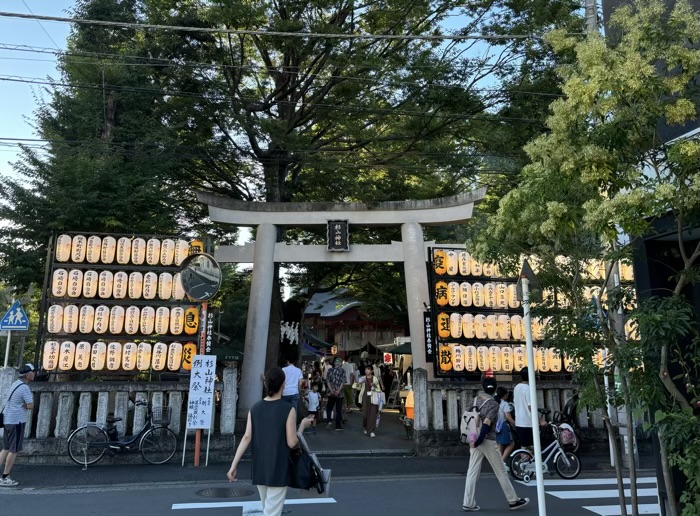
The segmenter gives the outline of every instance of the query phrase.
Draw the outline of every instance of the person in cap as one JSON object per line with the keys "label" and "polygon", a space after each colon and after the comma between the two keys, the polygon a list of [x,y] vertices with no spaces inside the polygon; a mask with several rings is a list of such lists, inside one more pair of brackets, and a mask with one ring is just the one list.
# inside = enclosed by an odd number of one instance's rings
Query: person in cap
{"label": "person in cap", "polygon": [[523,507],[529,503],[529,498],[519,498],[507,475],[503,461],[495,440],[495,430],[499,407],[493,396],[497,388],[496,378],[486,376],[482,381],[483,390],[474,401],[474,405],[478,410],[482,422],[480,434],[475,441],[471,443],[469,466],[466,479],[462,510],[469,512],[475,512],[481,509],[475,502],[476,484],[480,474],[483,459],[486,458],[494,472],[508,502],[510,510],[514,510]]}
{"label": "person in cap", "polygon": [[3,409],[4,427],[4,445],[0,455],[0,465],[4,465],[2,476],[0,480],[0,487],[16,487],[19,483],[11,478],[10,474],[18,454],[22,449],[28,410],[34,407],[32,394],[28,384],[35,379],[34,367],[30,364],[26,364],[19,369],[19,378],[10,386],[8,399]]}
{"label": "person in cap", "polygon": [[334,367],[328,372],[327,377],[328,389],[329,393],[328,400],[326,407],[326,411],[328,427],[332,427],[332,414],[335,413],[335,430],[339,431],[342,430],[342,413],[343,391],[346,375],[342,365],[342,358],[336,357],[334,361]]}

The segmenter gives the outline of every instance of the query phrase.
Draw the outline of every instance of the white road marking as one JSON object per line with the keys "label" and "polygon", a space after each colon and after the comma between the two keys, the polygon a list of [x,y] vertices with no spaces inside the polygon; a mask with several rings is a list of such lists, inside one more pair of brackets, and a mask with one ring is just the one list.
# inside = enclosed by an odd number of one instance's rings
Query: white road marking
{"label": "white road marking", "polygon": [[[571,480],[561,479],[544,480],[545,487],[558,486],[587,486],[610,485],[616,485],[618,481],[614,478],[599,478],[581,479],[580,478]],[[655,477],[642,477],[637,479],[637,485],[642,484],[656,484],[657,480]],[[533,478],[528,484],[518,480],[520,484],[533,487],[536,487],[536,483]],[[630,484],[630,478],[623,478],[623,484]]]}
{"label": "white road marking", "polygon": [[[592,512],[600,516],[620,516],[622,512],[619,505],[606,505],[602,506],[584,506],[583,508]],[[639,514],[650,515],[660,515],[660,508],[659,504],[638,504]],[[627,513],[630,514],[632,510],[631,505],[627,505]]]}
{"label": "white road marking", "polygon": [[[610,489],[608,490],[580,490],[558,491],[547,491],[547,494],[562,499],[588,499],[611,498],[616,498],[620,495],[617,489]],[[658,492],[656,488],[645,488],[636,490],[639,497],[650,496],[656,497]],[[625,489],[625,496],[627,497],[631,496],[629,489]]]}
{"label": "white road marking", "polygon": [[[188,503],[172,504],[172,510],[207,509],[220,508],[239,507],[243,508],[243,515],[250,514],[256,512],[261,512],[261,505],[260,501],[232,501],[230,502],[208,502]],[[334,498],[309,498],[307,499],[289,499],[285,500],[285,505],[325,504],[337,503]]]}

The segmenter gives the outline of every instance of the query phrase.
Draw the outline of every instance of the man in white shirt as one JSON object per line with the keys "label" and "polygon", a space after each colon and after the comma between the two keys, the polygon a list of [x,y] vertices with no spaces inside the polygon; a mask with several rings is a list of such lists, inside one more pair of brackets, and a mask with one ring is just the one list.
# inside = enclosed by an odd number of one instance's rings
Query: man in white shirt
{"label": "man in white shirt", "polygon": [[10,487],[17,486],[18,482],[12,479],[10,475],[17,455],[22,449],[28,410],[33,409],[33,397],[28,384],[35,379],[34,367],[29,363],[19,369],[20,377],[10,387],[10,394],[6,403],[2,410],[4,421],[4,444],[0,456],[0,464],[5,464],[0,481],[0,487]]}
{"label": "man in white shirt", "polygon": [[520,441],[520,445],[524,447],[531,447],[533,444],[533,434],[531,414],[531,405],[530,390],[528,382],[528,368],[525,367],[520,370],[521,382],[514,389],[515,425]]}
{"label": "man in white shirt", "polygon": [[287,359],[286,362],[286,366],[282,368],[285,375],[285,384],[281,399],[288,401],[295,409],[298,417],[299,411],[299,392],[301,384],[303,380],[303,372],[295,365],[293,360]]}

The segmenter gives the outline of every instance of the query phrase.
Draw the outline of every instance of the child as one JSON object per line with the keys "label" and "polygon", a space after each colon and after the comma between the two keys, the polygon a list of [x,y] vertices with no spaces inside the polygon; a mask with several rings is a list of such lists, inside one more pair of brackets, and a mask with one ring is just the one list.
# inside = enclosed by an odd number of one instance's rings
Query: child
{"label": "child", "polygon": [[308,392],[307,397],[308,407],[308,411],[309,417],[313,417],[313,420],[310,431],[312,433],[316,433],[317,414],[319,409],[320,401],[320,395],[318,391],[319,386],[317,382],[312,382],[312,390]]}

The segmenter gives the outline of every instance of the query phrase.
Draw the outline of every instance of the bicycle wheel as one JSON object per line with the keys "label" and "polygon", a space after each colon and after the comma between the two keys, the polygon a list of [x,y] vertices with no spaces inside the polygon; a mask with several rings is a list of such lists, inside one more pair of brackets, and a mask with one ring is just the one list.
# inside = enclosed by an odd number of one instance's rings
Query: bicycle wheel
{"label": "bicycle wheel", "polygon": [[556,470],[560,477],[567,479],[574,479],[581,473],[581,465],[580,460],[576,454],[572,452],[562,452],[555,457],[554,464]]}
{"label": "bicycle wheel", "polygon": [[177,438],[173,431],[165,427],[158,427],[150,430],[143,436],[139,444],[139,449],[144,459],[151,464],[162,464],[170,460],[175,455],[177,444]]}
{"label": "bicycle wheel", "polygon": [[68,438],[67,443],[70,458],[77,464],[84,466],[91,465],[97,462],[104,456],[109,439],[106,433],[101,427],[94,425],[85,425],[73,431]]}
{"label": "bicycle wheel", "polygon": [[533,459],[533,455],[529,451],[525,450],[517,450],[511,454],[510,472],[513,477],[517,480],[522,481],[524,476],[526,472],[524,468],[525,464],[529,464]]}

